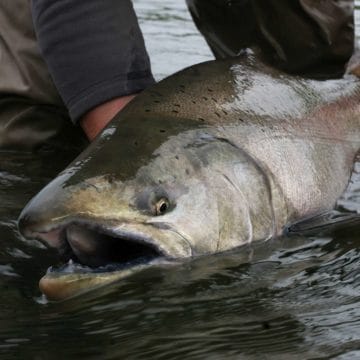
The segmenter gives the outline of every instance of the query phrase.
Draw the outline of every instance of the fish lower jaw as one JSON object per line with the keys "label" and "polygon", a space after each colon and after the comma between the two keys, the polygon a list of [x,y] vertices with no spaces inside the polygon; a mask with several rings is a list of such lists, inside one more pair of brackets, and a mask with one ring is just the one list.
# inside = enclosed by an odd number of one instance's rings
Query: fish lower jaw
{"label": "fish lower jaw", "polygon": [[47,274],[40,279],[39,284],[39,288],[49,301],[60,301],[69,299],[110,284],[135,274],[150,267],[158,265],[168,266],[176,264],[176,262],[169,261],[164,258],[159,258],[147,262],[129,263],[120,265],[114,264],[94,269],[76,263],[71,260],[59,268],[52,267],[48,269]]}
{"label": "fish lower jaw", "polygon": [[167,229],[158,228],[150,224],[130,223],[124,223],[116,227],[111,224],[107,225],[102,222],[86,221],[74,219],[54,226],[50,224],[44,226],[32,227],[32,231],[27,231],[26,236],[38,239],[50,247],[55,248],[60,255],[61,265],[50,267],[47,273],[40,281],[39,286],[44,295],[50,300],[62,300],[75,296],[125,277],[155,264],[178,263],[174,259],[191,257],[191,248],[187,241],[175,231]]}
{"label": "fish lower jaw", "polygon": [[47,234],[42,232],[41,239],[51,245],[55,245],[62,259],[62,264],[58,266],[53,266],[49,268],[46,275],[40,280],[39,285],[41,292],[50,300],[62,300],[73,297],[98,287],[103,286],[139,271],[150,266],[157,264],[172,263],[165,254],[151,242],[152,240],[134,232],[113,233],[78,223],[72,223],[54,230]]}

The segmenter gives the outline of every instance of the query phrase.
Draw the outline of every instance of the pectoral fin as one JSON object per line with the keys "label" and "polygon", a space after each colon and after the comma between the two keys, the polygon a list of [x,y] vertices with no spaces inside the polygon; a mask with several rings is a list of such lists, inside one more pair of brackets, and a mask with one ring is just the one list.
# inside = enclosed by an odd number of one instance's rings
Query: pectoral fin
{"label": "pectoral fin", "polygon": [[284,229],[284,234],[288,236],[297,235],[329,235],[344,230],[353,232],[360,229],[360,214],[354,213],[349,213],[341,212],[333,210],[307,218],[300,220],[289,225]]}

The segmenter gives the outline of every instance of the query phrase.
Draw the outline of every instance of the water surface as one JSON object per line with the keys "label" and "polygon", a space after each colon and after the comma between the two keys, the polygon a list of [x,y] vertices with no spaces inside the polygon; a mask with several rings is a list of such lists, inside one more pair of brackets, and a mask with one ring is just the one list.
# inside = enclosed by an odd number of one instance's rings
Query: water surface
{"label": "water surface", "polygon": [[[0,153],[0,343],[0,359],[122,359],[221,359],[285,359],[324,358],[351,359],[360,358],[360,236],[349,229],[331,237],[318,236],[276,240],[239,249],[229,253],[195,260],[175,267],[153,269],[127,279],[113,286],[61,303],[47,303],[41,296],[36,284],[49,265],[57,261],[55,254],[35,241],[25,241],[16,231],[16,219],[24,204],[75,155],[50,151],[41,155]],[[182,1],[178,0],[137,0],[135,3],[152,61],[155,77],[159,79],[186,66],[213,58],[204,41],[197,32]],[[358,163],[351,191],[341,204],[346,210],[360,211],[360,165]]]}

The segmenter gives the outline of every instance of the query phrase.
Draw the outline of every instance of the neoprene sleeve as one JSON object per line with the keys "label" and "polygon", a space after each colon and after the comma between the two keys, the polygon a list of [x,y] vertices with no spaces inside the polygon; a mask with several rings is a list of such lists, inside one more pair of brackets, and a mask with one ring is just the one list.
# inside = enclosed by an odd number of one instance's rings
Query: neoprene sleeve
{"label": "neoprene sleeve", "polygon": [[149,58],[145,48],[144,42],[132,4],[130,0],[32,0],[32,13],[35,30],[40,48],[54,82],[74,122],[85,113],[94,107],[108,100],[138,92],[151,85],[154,81],[151,71]]}
{"label": "neoprene sleeve", "polygon": [[243,48],[250,47],[256,49],[265,60],[274,66],[291,73],[300,74],[307,77],[324,78],[341,77],[354,49],[354,0],[190,0],[186,0],[195,23],[203,35],[217,58],[224,58],[230,56],[236,56]]}

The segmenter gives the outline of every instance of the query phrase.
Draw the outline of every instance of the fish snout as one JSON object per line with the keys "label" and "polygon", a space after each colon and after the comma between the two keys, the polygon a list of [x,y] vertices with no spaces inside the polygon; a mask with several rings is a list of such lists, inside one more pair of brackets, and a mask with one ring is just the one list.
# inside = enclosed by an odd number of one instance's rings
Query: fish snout
{"label": "fish snout", "polygon": [[62,229],[55,225],[51,226],[43,224],[40,217],[35,213],[28,211],[28,205],[20,215],[18,219],[18,230],[22,236],[28,239],[36,239],[41,241],[47,245],[51,247],[59,247]]}

